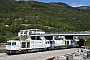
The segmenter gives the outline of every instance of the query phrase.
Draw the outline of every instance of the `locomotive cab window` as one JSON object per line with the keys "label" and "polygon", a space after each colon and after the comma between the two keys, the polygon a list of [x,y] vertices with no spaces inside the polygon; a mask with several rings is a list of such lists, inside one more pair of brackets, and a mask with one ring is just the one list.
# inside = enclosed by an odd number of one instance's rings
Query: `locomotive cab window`
{"label": "locomotive cab window", "polygon": [[45,44],[49,44],[49,41],[48,41],[46,42],[45,43]]}
{"label": "locomotive cab window", "polygon": [[7,42],[6,45],[11,45],[11,42]]}
{"label": "locomotive cab window", "polygon": [[12,45],[16,45],[16,42],[12,42]]}
{"label": "locomotive cab window", "polygon": [[47,44],[47,42],[44,43]]}

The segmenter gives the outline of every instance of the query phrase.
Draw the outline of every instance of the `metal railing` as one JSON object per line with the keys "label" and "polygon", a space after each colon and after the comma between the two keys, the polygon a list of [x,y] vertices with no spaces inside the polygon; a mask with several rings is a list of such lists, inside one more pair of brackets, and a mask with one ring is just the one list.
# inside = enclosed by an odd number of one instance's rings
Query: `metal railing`
{"label": "metal railing", "polygon": [[76,32],[70,31],[72,32],[47,32],[44,34],[90,34],[90,31],[86,31]]}

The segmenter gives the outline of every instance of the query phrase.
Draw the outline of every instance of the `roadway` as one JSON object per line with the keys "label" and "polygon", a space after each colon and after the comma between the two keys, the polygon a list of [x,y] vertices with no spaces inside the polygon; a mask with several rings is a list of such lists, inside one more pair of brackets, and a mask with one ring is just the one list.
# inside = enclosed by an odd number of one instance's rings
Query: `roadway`
{"label": "roadway", "polygon": [[47,58],[51,58],[51,57],[64,55],[66,53],[70,53],[78,50],[78,48],[74,48],[72,49],[67,49],[57,50],[47,51],[34,53],[28,53],[24,54],[12,55],[7,55],[4,53],[0,53],[0,60],[46,60]]}

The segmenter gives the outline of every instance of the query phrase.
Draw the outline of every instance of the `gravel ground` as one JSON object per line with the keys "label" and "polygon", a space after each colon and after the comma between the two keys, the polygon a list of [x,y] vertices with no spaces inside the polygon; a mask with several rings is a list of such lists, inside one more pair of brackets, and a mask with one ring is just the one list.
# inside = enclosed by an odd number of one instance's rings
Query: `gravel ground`
{"label": "gravel ground", "polygon": [[72,48],[74,49],[67,49],[59,50],[47,51],[34,53],[30,53],[17,55],[10,55],[12,56],[8,55],[10,56],[6,55],[6,53],[0,53],[0,60],[45,60],[52,57],[57,56],[64,55],[66,53],[70,53],[75,51],[79,49],[75,48]]}

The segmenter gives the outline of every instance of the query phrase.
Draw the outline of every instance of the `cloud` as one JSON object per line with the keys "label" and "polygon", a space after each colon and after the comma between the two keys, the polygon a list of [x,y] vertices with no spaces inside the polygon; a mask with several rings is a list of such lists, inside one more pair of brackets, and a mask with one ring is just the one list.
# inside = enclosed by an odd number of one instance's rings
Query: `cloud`
{"label": "cloud", "polygon": [[78,7],[83,6],[85,5],[81,4],[74,3],[70,6],[74,7]]}

